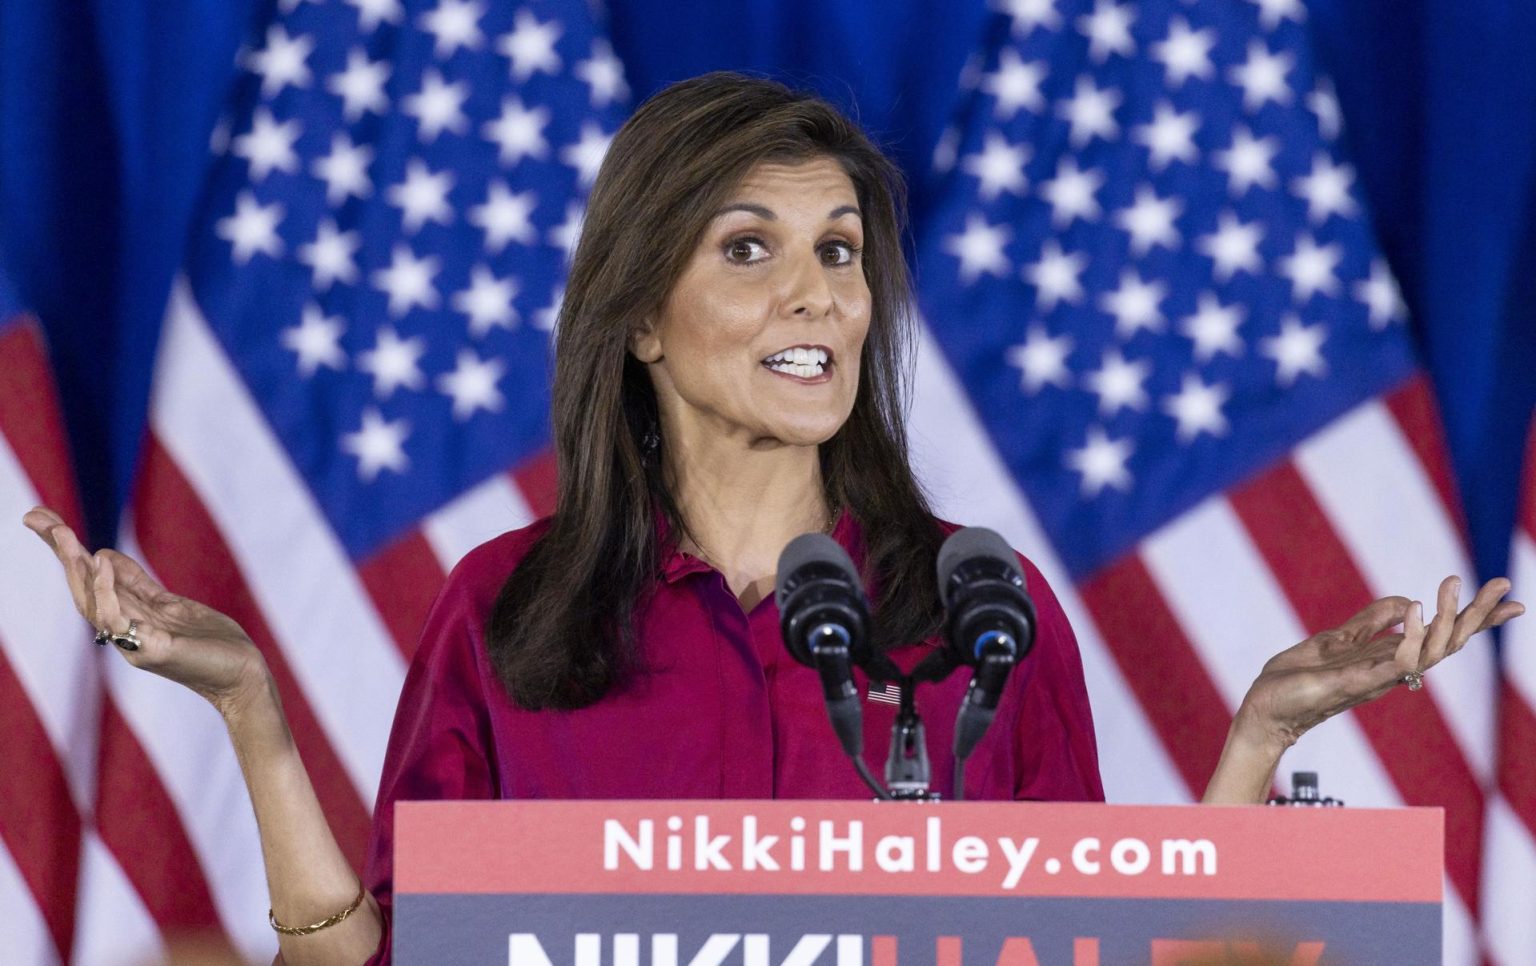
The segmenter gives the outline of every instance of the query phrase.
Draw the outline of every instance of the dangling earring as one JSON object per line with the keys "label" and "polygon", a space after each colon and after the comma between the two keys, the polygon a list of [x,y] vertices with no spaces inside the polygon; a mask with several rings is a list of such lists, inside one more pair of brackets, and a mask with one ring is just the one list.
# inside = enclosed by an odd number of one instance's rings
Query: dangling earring
{"label": "dangling earring", "polygon": [[659,425],[653,422],[643,435],[641,442],[642,459],[647,463],[654,462],[658,456],[661,444]]}

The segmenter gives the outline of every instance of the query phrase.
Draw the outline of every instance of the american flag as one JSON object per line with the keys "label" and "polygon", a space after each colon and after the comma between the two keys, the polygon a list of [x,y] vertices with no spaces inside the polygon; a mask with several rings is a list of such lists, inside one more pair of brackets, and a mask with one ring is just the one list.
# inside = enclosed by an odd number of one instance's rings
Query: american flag
{"label": "american flag", "polygon": [[[1198,797],[1235,705],[1265,656],[1386,592],[1430,599],[1441,574],[1470,573],[1431,399],[1412,362],[1395,287],[1374,246],[1338,137],[1337,106],[1308,56],[1300,0],[1129,3],[1017,0],[998,16],[959,92],[954,126],[935,159],[932,218],[916,226],[926,322],[912,418],[918,461],[947,518],[998,528],[1046,570],[1069,612],[1085,653],[1110,799],[1169,803]],[[418,625],[447,568],[472,545],[549,510],[547,343],[586,188],[629,101],[621,68],[586,3],[536,0],[283,0],[246,50],[164,328],[142,461],[119,543],[174,590],[225,610],[252,635],[275,673],[300,748],[343,850],[360,865],[384,744]],[[257,960],[274,952],[254,822],[222,724],[201,700],[91,647],[45,549],[0,555],[0,771],[26,780],[0,782],[0,932],[8,958],[25,963],[142,961],[189,935]],[[1493,656],[1486,642],[1434,672],[1423,695],[1398,694],[1308,735],[1283,767],[1321,771],[1324,792],[1354,804],[1443,804],[1448,810],[1447,962],[1524,961],[1536,947],[1531,918],[1518,908],[1536,881],[1531,780],[1508,753],[1495,786]],[[13,518],[38,501],[80,520],[36,326],[0,328],[0,493]],[[1536,676],[1507,666],[1505,735],[1527,735]]]}
{"label": "american flag", "polygon": [[[586,193],[630,98],[621,68],[587,3],[534,0],[513,5],[480,0],[283,2],[239,57],[240,75],[212,144],[215,159],[167,310],[153,381],[149,430],[119,543],[169,587],[228,612],[251,634],[274,672],[305,763],[344,851],[360,867],[394,704],[426,609],[449,568],[469,547],[547,512],[553,488],[547,429],[549,340]],[[190,935],[258,961],[275,953],[256,830],[233,754],[216,715],[197,697],[117,661],[105,661],[101,760],[75,813],[89,830],[78,877],[59,865],[56,883],[32,877],[0,892],[36,910],[47,927],[31,961],[132,962],[161,953],[172,938]],[[29,704],[86,717],[85,702],[42,690]],[[64,600],[53,600],[58,642],[81,637]],[[54,740],[64,763],[96,743]],[[16,502],[71,499],[17,488]],[[33,558],[36,574],[58,579]]]}
{"label": "american flag", "polygon": [[[1498,751],[1495,793],[1490,799],[1487,820],[1485,880],[1485,920],[1489,945],[1503,962],[1527,961],[1536,946],[1536,918],[1531,917],[1529,897],[1536,894],[1536,754],[1536,630],[1523,620],[1510,625],[1503,636],[1502,675],[1498,701]],[[1533,413],[1526,451],[1519,510],[1510,552],[1510,574],[1516,599],[1531,599],[1536,591],[1536,413]]]}
{"label": "american flag", "polygon": [[[1413,358],[1398,288],[1375,246],[1352,169],[1341,153],[1339,108],[1310,55],[1301,0],[1193,3],[1176,0],[1009,0],[966,73],[952,127],[935,152],[931,218],[917,228],[919,294],[929,327],[914,411],[916,447],[945,516],[996,527],[1043,566],[1073,618],[1089,674],[1108,796],[1117,801],[1185,801],[1201,795],[1235,709],[1266,657],[1389,593],[1430,601],[1444,574],[1472,575],[1433,402]],[[1519,915],[1495,925],[1482,887],[1513,854],[1483,847],[1487,818],[1506,806],[1495,787],[1494,651],[1486,637],[1431,674],[1427,694],[1396,693],[1320,726],[1287,755],[1281,770],[1318,770],[1323,792],[1355,805],[1436,805],[1446,809],[1445,962],[1528,961],[1536,944],[1502,942]],[[1529,856],[1531,827],[1516,836]]]}

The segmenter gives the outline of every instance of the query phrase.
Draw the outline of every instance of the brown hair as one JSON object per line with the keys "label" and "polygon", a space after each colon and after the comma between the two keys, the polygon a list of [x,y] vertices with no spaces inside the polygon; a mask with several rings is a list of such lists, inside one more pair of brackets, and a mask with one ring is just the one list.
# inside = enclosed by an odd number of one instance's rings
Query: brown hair
{"label": "brown hair", "polygon": [[558,500],[548,529],[502,586],[486,631],[495,670],[514,701],[527,708],[571,708],[592,704],[641,665],[632,626],[636,605],[658,577],[662,555],[654,514],[665,514],[675,536],[683,527],[654,451],[658,407],[646,368],[628,352],[635,324],[661,308],[712,217],[753,166],[764,161],[795,162],[824,157],[838,160],[855,185],[864,225],[863,267],[872,297],[871,324],[861,356],[861,377],[850,418],[819,450],[828,505],[850,512],[864,529],[866,582],[877,588],[874,610],[875,645],[887,649],[932,635],[941,612],[932,571],[941,535],[909,467],[902,411],[913,325],[908,275],[901,245],[905,192],[899,172],[852,122],[823,100],[762,79],[722,71],[675,84],[646,101],[615,136],[593,189],[559,317],[551,415],[558,459]]}

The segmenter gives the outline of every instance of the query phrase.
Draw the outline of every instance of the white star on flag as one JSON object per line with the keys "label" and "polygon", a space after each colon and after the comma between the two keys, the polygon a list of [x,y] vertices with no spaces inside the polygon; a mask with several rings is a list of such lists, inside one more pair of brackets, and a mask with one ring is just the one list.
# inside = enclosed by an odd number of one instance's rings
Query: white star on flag
{"label": "white star on flag", "polygon": [[440,260],[435,256],[415,257],[408,245],[397,244],[394,249],[390,266],[384,269],[376,270],[371,277],[372,284],[388,295],[390,316],[402,317],[414,306],[430,309],[436,308],[440,300],[432,281],[440,270]]}
{"label": "white star on flag", "polygon": [[484,203],[471,209],[468,214],[469,221],[485,233],[485,249],[497,255],[512,241],[530,245],[537,241],[537,232],[531,218],[538,202],[535,191],[512,193],[503,181],[489,183],[487,197]]}
{"label": "white star on flag", "polygon": [[585,122],[582,126],[579,140],[566,146],[560,153],[561,161],[575,170],[579,184],[585,187],[593,184],[613,137],[607,134],[595,123]]}
{"label": "white star on flag", "polygon": [[1027,394],[1034,395],[1047,384],[1066,389],[1072,380],[1067,360],[1073,348],[1073,340],[1067,335],[1053,337],[1041,326],[1032,326],[1027,334],[1024,343],[1010,347],[1006,351],[1007,362],[1020,370],[1021,388]]}
{"label": "white star on flag", "polygon": [[547,234],[547,239],[552,246],[562,249],[565,260],[569,264],[580,238],[584,219],[584,206],[576,202],[568,202],[565,217],[561,224],[550,229]]}
{"label": "white star on flag", "polygon": [[453,185],[453,174],[447,170],[433,174],[421,159],[413,158],[408,163],[404,181],[387,189],[386,199],[401,210],[402,220],[406,232],[414,234],[428,221],[446,225],[452,220],[452,208],[446,198]]}
{"label": "white star on flag", "polygon": [[1180,244],[1180,235],[1175,226],[1175,221],[1183,213],[1183,202],[1175,197],[1160,200],[1150,184],[1138,185],[1133,205],[1117,213],[1115,217],[1116,224],[1130,235],[1132,254],[1142,256],[1159,244],[1173,251]]}
{"label": "white star on flag", "polygon": [[404,473],[410,463],[403,446],[411,431],[408,420],[386,421],[376,408],[370,407],[362,413],[362,426],[358,431],[342,435],[341,450],[358,458],[358,476],[365,482],[372,482],[384,468],[396,473]]}
{"label": "white star on flag", "polygon": [[1265,233],[1260,222],[1242,224],[1233,212],[1227,211],[1220,214],[1217,231],[1196,240],[1196,250],[1214,260],[1213,277],[1220,282],[1229,281],[1238,270],[1256,274],[1262,265],[1257,248]]}
{"label": "white star on flag", "polygon": [[256,109],[253,114],[251,130],[233,139],[231,151],[248,162],[250,175],[253,181],[260,183],[274,170],[290,173],[298,168],[298,157],[293,147],[301,133],[301,125],[297,118],[278,124],[270,111],[264,106]]}
{"label": "white star on flag", "polygon": [[962,170],[978,179],[978,193],[985,200],[991,201],[1004,191],[1023,196],[1027,188],[1024,168],[1030,156],[1029,146],[1011,144],[1000,134],[989,131],[985,136],[983,148],[979,153],[967,156],[961,163]]}
{"label": "white star on flag", "polygon": [[473,268],[469,287],[454,294],[451,301],[453,308],[469,317],[471,335],[477,338],[482,337],[494,328],[512,329],[517,322],[517,314],[512,304],[518,289],[513,279],[497,279],[489,267],[479,264]]}
{"label": "white star on flag", "polygon": [[1339,287],[1339,280],[1335,272],[1343,257],[1342,247],[1335,242],[1320,246],[1313,237],[1299,234],[1293,253],[1278,259],[1277,272],[1291,281],[1293,298],[1299,303],[1304,303],[1318,292],[1328,295],[1336,294]]}
{"label": "white star on flag", "polygon": [[1024,63],[1016,51],[1010,48],[1001,51],[996,71],[983,75],[980,88],[995,99],[994,113],[1003,120],[1011,120],[1021,108],[1036,113],[1046,104],[1041,89],[1046,73],[1045,66],[1035,62]]}
{"label": "white star on flag", "polygon": [[1250,129],[1237,125],[1233,130],[1233,139],[1229,148],[1214,152],[1212,156],[1213,164],[1228,175],[1230,193],[1235,197],[1240,197],[1255,186],[1266,189],[1275,187],[1277,178],[1273,162],[1281,147],[1274,137],[1255,138]]}
{"label": "white star on flag", "polygon": [[1183,319],[1180,324],[1180,331],[1194,342],[1194,357],[1197,362],[1204,363],[1215,357],[1218,353],[1237,358],[1243,353],[1243,343],[1236,333],[1244,318],[1244,310],[1240,305],[1224,306],[1213,292],[1203,292],[1198,296],[1196,313]]}
{"label": "white star on flag", "polygon": [[403,16],[403,8],[398,0],[346,0],[347,3],[358,10],[359,28],[365,32],[373,31],[382,23],[399,24]]}
{"label": "white star on flag", "polygon": [[1039,193],[1052,209],[1052,224],[1059,229],[1067,228],[1075,220],[1093,221],[1100,217],[1102,211],[1096,195],[1104,183],[1104,174],[1094,169],[1081,170],[1075,157],[1066,157],[1060,162],[1055,177],[1041,185]]}
{"label": "white star on flag", "polygon": [[374,150],[368,145],[353,145],[347,134],[339,131],[333,134],[330,155],[314,159],[311,170],[314,175],[326,183],[326,201],[333,207],[343,204],[349,196],[363,198],[372,194],[372,183],[367,171],[374,158]]}
{"label": "white star on flag", "polygon": [[1022,273],[1025,280],[1037,288],[1036,302],[1042,312],[1049,312],[1060,302],[1077,303],[1083,299],[1084,291],[1080,278],[1087,265],[1087,256],[1082,253],[1065,253],[1055,238],[1043,242],[1039,261],[1024,266]]}
{"label": "white star on flag", "polygon": [[960,262],[959,272],[962,282],[973,283],[982,273],[1002,277],[1009,273],[1009,264],[1003,253],[1003,248],[1012,235],[1012,229],[1005,225],[997,226],[990,225],[980,213],[973,213],[967,217],[966,228],[962,234],[949,236],[944,242],[944,250],[958,258]]}
{"label": "white star on flag", "polygon": [[1135,268],[1127,267],[1122,271],[1119,289],[1102,293],[1098,303],[1102,310],[1114,316],[1116,336],[1127,341],[1142,330],[1158,331],[1163,328],[1166,320],[1159,305],[1168,293],[1167,285],[1160,280],[1144,281]]}
{"label": "white star on flag", "polygon": [[444,130],[462,135],[468,128],[468,119],[462,108],[470,93],[468,82],[447,83],[438,70],[426,70],[423,75],[421,89],[403,99],[403,112],[417,119],[419,140],[428,143],[435,141]]}
{"label": "white star on flag", "polygon": [[302,88],[310,84],[312,76],[307,60],[314,48],[314,39],[306,35],[291,38],[283,25],[275,24],[267,28],[266,45],[262,50],[248,53],[245,63],[250,71],[261,76],[261,94],[270,99],[287,86]]}
{"label": "white star on flag", "polygon": [[1065,458],[1066,466],[1082,475],[1081,491],[1085,497],[1096,497],[1107,487],[1122,491],[1129,491],[1133,481],[1126,464],[1135,449],[1133,439],[1110,440],[1100,426],[1092,426],[1087,431],[1085,444],[1082,448],[1068,451]]}
{"label": "white star on flag", "polygon": [[1177,91],[1189,78],[1209,79],[1215,74],[1210,54],[1216,43],[1215,30],[1192,30],[1187,20],[1183,18],[1174,18],[1169,21],[1169,32],[1164,40],[1154,43],[1151,48],[1153,58],[1164,65],[1167,85]]}
{"label": "white star on flag", "polygon": [[1259,8],[1261,25],[1267,30],[1273,30],[1284,20],[1291,20],[1298,23],[1305,21],[1306,9],[1302,0],[1250,0]]}
{"label": "white star on flag", "polygon": [[277,233],[277,228],[285,213],[283,205],[278,201],[266,206],[260,205],[251,191],[243,189],[236,198],[236,211],[217,222],[215,230],[219,237],[231,243],[236,264],[246,264],[257,251],[274,258],[282,254],[283,244]]}
{"label": "white star on flag", "polygon": [[1089,58],[1096,63],[1104,63],[1112,53],[1130,57],[1136,50],[1130,28],[1136,17],[1135,8],[1130,4],[1118,5],[1111,0],[1095,0],[1093,12],[1079,17],[1076,27],[1089,41]]}
{"label": "white star on flag", "polygon": [[435,37],[434,54],[439,59],[447,59],[458,49],[479,49],[485,37],[477,24],[486,11],[485,5],[477,0],[440,0],[438,6],[422,15],[417,21],[422,29]]}
{"label": "white star on flag", "polygon": [[1055,8],[1055,0],[998,0],[993,5],[1011,18],[1011,32],[1018,37],[1025,37],[1037,27],[1052,29],[1058,28],[1062,22],[1060,15]]}
{"label": "white star on flag", "polygon": [[1265,103],[1288,104],[1293,92],[1286,78],[1294,64],[1294,58],[1287,50],[1272,55],[1262,41],[1254,40],[1249,43],[1247,62],[1230,68],[1228,75],[1231,82],[1243,88],[1244,109],[1251,113],[1258,111]]}
{"label": "white star on flag", "polygon": [[384,87],[392,71],[390,63],[386,60],[375,62],[369,60],[365,50],[354,48],[348,52],[346,69],[327,78],[326,88],[333,94],[341,98],[343,102],[343,116],[349,123],[358,120],[366,111],[381,115],[388,109],[388,100]]}
{"label": "white star on flag", "polygon": [[1321,347],[1327,337],[1326,328],[1321,324],[1307,327],[1293,314],[1282,319],[1280,334],[1261,340],[1261,353],[1274,360],[1277,366],[1276,380],[1283,386],[1290,387],[1302,373],[1321,378],[1326,372],[1326,364],[1321,352]]}
{"label": "white star on flag", "polygon": [[346,356],[339,341],[346,328],[342,318],[325,316],[318,306],[309,303],[302,311],[300,324],[281,331],[281,344],[296,353],[299,373],[304,378],[310,378],[321,366],[339,371],[345,368]]}
{"label": "white star on flag", "polygon": [[1180,391],[1165,398],[1163,408],[1177,422],[1176,437],[1181,443],[1190,443],[1202,433],[1214,436],[1226,435],[1228,423],[1221,407],[1230,399],[1230,390],[1223,384],[1206,385],[1195,373],[1186,373],[1183,377]]}
{"label": "white star on flag", "polygon": [[1368,322],[1372,329],[1379,331],[1395,320],[1401,320],[1406,317],[1407,311],[1398,283],[1384,260],[1378,257],[1372,260],[1369,277],[1355,283],[1353,293],[1368,309]]}
{"label": "white star on flag", "polygon": [[1197,112],[1178,113],[1168,101],[1157,104],[1152,122],[1134,129],[1133,136],[1134,141],[1147,147],[1150,155],[1149,162],[1153,171],[1162,172],[1174,159],[1193,164],[1199,156],[1194,137],[1201,121]]}
{"label": "white star on flag", "polygon": [[524,9],[516,14],[513,31],[501,38],[496,50],[511,60],[510,69],[514,80],[521,83],[540,72],[553,75],[561,69],[563,62],[555,50],[555,44],[563,32],[557,21],[542,22]]}
{"label": "white star on flag", "polygon": [[591,93],[590,104],[600,108],[629,98],[629,89],[624,77],[622,64],[607,41],[600,38],[594,41],[590,58],[578,63],[573,70],[574,74],[588,85]]}
{"label": "white star on flag", "polygon": [[542,107],[530,109],[525,107],[519,98],[510,96],[503,99],[501,116],[481,126],[483,136],[499,145],[499,160],[502,165],[511,166],[524,157],[542,159],[547,156],[549,146],[543,133],[550,120],[549,111]]}
{"label": "white star on flag", "polygon": [[297,253],[298,260],[312,269],[312,286],[321,291],[329,289],[336,280],[348,285],[357,279],[358,269],[353,257],[361,245],[361,239],[356,231],[339,231],[334,219],[326,218],[318,223],[314,240],[299,247]]}
{"label": "white star on flag", "polygon": [[386,327],[379,330],[374,348],[360,352],[356,368],[373,376],[375,396],[386,401],[398,388],[417,389],[422,388],[424,377],[419,364],[426,349],[425,339],[418,337],[403,339],[392,329]]}
{"label": "white star on flag", "polygon": [[468,420],[477,410],[498,411],[504,407],[505,399],[496,385],[505,372],[504,362],[494,358],[481,361],[471,349],[461,349],[457,356],[457,364],[454,370],[439,377],[437,384],[438,389],[451,397],[454,419],[461,421]]}
{"label": "white star on flag", "polygon": [[1119,128],[1114,113],[1123,101],[1122,93],[1114,87],[1098,88],[1089,75],[1077,77],[1073,96],[1063,101],[1058,108],[1058,114],[1069,124],[1069,141],[1075,148],[1083,148],[1097,136],[1107,141],[1119,137]]}
{"label": "white star on flag", "polygon": [[1099,396],[1099,411],[1101,416],[1108,418],[1117,414],[1121,409],[1144,410],[1149,402],[1144,383],[1151,373],[1151,364],[1147,360],[1127,361],[1118,349],[1110,349],[1104,355],[1101,368],[1087,374],[1085,380],[1090,391]]}
{"label": "white star on flag", "polygon": [[1320,151],[1314,155],[1311,171],[1307,175],[1294,179],[1291,183],[1291,191],[1308,203],[1308,220],[1315,223],[1325,222],[1332,214],[1350,218],[1357,212],[1356,204],[1350,193],[1354,180],[1353,168],[1346,163],[1334,164],[1326,152]]}

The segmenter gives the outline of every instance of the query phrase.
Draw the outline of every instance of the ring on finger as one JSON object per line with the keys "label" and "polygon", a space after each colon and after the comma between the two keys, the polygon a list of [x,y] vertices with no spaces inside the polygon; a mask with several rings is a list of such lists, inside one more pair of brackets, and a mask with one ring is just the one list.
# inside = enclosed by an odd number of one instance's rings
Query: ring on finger
{"label": "ring on finger", "polygon": [[139,649],[142,643],[136,634],[140,622],[131,619],[127,629],[124,633],[111,635],[111,642],[125,651],[135,651]]}
{"label": "ring on finger", "polygon": [[1406,685],[1410,691],[1417,692],[1423,688],[1423,675],[1421,671],[1414,670],[1406,673],[1401,677],[1400,682]]}
{"label": "ring on finger", "polygon": [[94,643],[99,646],[104,646],[111,642],[113,635],[107,630],[103,629],[97,631],[93,639]]}

